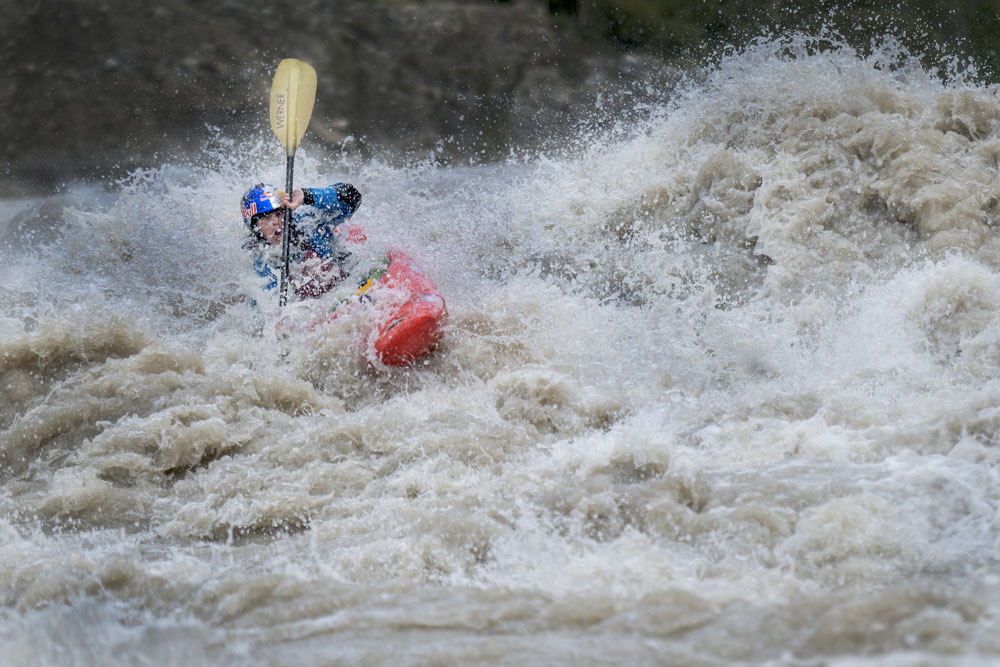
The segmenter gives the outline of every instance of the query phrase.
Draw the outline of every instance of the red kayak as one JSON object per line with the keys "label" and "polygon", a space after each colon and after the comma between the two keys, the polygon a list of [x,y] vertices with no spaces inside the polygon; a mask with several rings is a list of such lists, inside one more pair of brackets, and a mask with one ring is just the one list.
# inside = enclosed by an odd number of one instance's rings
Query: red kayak
{"label": "red kayak", "polygon": [[[362,341],[366,346],[370,344],[378,361],[388,366],[401,366],[413,363],[427,355],[443,336],[447,312],[444,300],[433,281],[422,272],[404,252],[394,250],[388,252],[383,262],[369,273],[368,280],[324,318],[308,328],[313,330],[362,306],[371,311]],[[362,242],[366,239],[360,229],[354,227],[347,238],[348,242]]]}
{"label": "red kayak", "polygon": [[433,281],[415,266],[410,258],[400,251],[389,251],[388,256],[388,267],[364,293],[375,301],[374,314],[369,324],[370,331],[374,333],[374,348],[376,357],[381,363],[392,366],[406,365],[420,359],[430,352],[442,337],[447,311],[444,300]]}

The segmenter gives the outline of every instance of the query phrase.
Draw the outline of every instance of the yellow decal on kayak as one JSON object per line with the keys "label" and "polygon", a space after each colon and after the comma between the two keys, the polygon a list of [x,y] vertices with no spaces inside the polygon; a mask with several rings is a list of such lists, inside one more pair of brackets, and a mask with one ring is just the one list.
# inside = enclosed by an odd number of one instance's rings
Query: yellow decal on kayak
{"label": "yellow decal on kayak", "polygon": [[340,298],[339,302],[331,308],[329,312],[334,312],[342,304],[349,301],[356,296],[363,296],[367,290],[373,286],[388,270],[388,258],[384,256],[381,259],[369,272],[367,280],[360,285],[351,295]]}

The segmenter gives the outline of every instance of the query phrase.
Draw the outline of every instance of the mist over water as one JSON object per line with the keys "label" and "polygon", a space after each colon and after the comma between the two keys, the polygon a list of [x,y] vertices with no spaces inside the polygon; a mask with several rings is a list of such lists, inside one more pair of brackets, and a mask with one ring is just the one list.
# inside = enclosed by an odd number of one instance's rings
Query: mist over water
{"label": "mist over water", "polygon": [[202,163],[138,172],[112,195],[82,189],[9,215],[0,264],[0,640],[5,664],[453,664],[804,664],[989,664],[1000,655],[998,537],[1000,390],[1000,102],[996,89],[923,69],[914,57],[885,45],[868,56],[799,36],[755,45],[687,84],[646,119],[581,137],[564,150],[490,165],[392,164],[310,153],[307,137],[295,163],[297,185],[353,182],[365,196],[355,220],[377,247],[404,247],[436,282],[449,303],[450,327],[438,351],[414,368],[384,368],[367,362],[361,314],[285,341],[273,334],[282,312],[260,288],[241,247],[238,196],[254,181],[282,182],[284,161],[272,141],[208,146]]}

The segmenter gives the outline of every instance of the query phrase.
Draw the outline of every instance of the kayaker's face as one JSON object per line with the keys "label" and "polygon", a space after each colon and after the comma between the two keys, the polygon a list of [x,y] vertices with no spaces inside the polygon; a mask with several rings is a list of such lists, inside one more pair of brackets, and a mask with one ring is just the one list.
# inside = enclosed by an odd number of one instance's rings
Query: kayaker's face
{"label": "kayaker's face", "polygon": [[284,208],[279,208],[258,218],[257,225],[262,235],[269,244],[277,244],[281,242],[281,238],[284,222]]}

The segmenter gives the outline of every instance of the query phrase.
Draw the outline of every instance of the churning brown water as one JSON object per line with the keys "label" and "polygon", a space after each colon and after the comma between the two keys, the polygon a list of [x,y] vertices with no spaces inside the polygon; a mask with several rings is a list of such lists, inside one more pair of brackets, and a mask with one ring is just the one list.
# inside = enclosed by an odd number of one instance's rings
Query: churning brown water
{"label": "churning brown water", "polygon": [[998,550],[1000,486],[1000,100],[997,89],[939,77],[888,46],[865,58],[843,47],[818,52],[794,37],[736,54],[643,121],[580,141],[573,151],[492,165],[398,167],[350,158],[321,159],[304,147],[297,161],[298,184],[355,183],[366,198],[356,218],[375,244],[406,247],[443,290],[452,313],[446,340],[427,362],[408,369],[375,368],[365,362],[361,315],[285,341],[276,338],[277,306],[259,291],[239,244],[238,196],[253,181],[283,179],[283,161],[272,141],[207,150],[204,164],[138,173],[112,195],[79,192],[11,213],[0,263],[0,663],[5,665],[576,664],[990,664],[1000,659]]}

